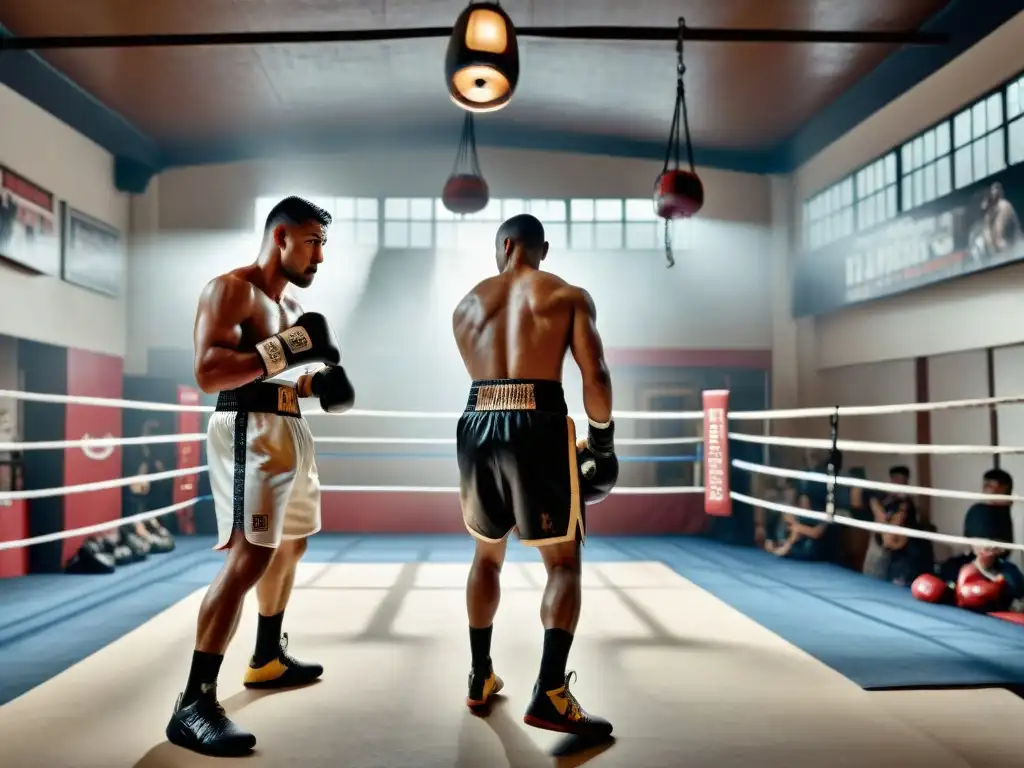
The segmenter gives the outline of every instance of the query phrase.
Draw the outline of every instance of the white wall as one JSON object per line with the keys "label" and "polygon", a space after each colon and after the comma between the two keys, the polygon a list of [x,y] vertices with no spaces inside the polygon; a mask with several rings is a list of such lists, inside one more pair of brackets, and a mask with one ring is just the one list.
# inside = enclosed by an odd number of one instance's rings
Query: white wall
{"label": "white wall", "polygon": [[[929,400],[935,402],[988,397],[988,374],[985,350],[973,350],[967,352],[931,357],[928,361]],[[987,445],[990,441],[989,411],[982,408],[967,408],[934,411],[931,415],[932,442],[936,444],[957,445]],[[932,483],[935,488],[980,492],[983,474],[993,466],[992,457],[988,455],[957,454],[953,455],[936,455],[931,458]],[[931,503],[933,522],[941,532],[962,535],[964,514],[971,503],[958,500],[935,498]]]}
{"label": "white wall", "polygon": [[[334,196],[436,196],[451,170],[452,157],[434,152],[410,151],[385,155],[299,158],[178,169],[162,174],[133,205],[136,228],[130,277],[129,370],[144,372],[148,348],[190,348],[196,298],[202,285],[214,275],[254,259],[259,242],[252,232],[256,196],[299,194]],[[706,207],[675,246],[676,267],[666,270],[662,251],[552,252],[544,266],[591,291],[598,305],[601,330],[609,347],[662,347],[764,349],[771,346],[770,307],[770,205],[767,178],[710,170],[701,172],[707,191]],[[656,162],[523,151],[481,150],[481,163],[493,197],[649,197],[660,166]],[[401,325],[404,315],[396,304],[416,294],[425,313],[409,319],[412,332],[446,350],[450,347],[450,314],[455,302],[478,280],[494,271],[490,248],[472,254],[444,252],[429,268],[421,260],[405,270],[381,264],[394,288],[379,303],[395,302],[393,320]],[[313,288],[305,293],[307,306],[329,313],[342,334],[362,294],[377,252],[329,245],[328,258]]]}
{"label": "white wall", "polygon": [[[1020,395],[1024,389],[1024,345],[1011,346],[993,350],[994,376],[994,390],[997,397]],[[1000,444],[1010,446],[1024,446],[1024,404],[1014,404],[997,407],[997,425]],[[1015,480],[1014,494],[1024,495],[1024,454],[1002,456],[1001,465]],[[1018,543],[1024,541],[1024,505],[1017,503],[1013,509],[1015,539]]]}
{"label": "white wall", "polygon": [[[129,203],[127,197],[114,189],[113,156],[5,86],[0,87],[0,162],[78,209],[126,233],[129,225]],[[0,333],[42,342],[123,356],[126,350],[126,304],[68,284],[54,277],[30,276],[0,263],[0,288],[4,297],[0,304]]]}
{"label": "white wall", "polygon": [[[923,355],[940,354],[1024,341],[1024,305],[1017,288],[1024,279],[1024,266],[1016,266],[883,300],[807,322],[807,331],[816,334],[817,367],[829,367]],[[959,57],[844,135],[799,169],[795,176],[798,199],[802,200],[897,146],[1019,72],[1024,66],[1019,44],[1024,37],[1024,13],[1019,14]],[[796,216],[799,233],[802,205]]]}

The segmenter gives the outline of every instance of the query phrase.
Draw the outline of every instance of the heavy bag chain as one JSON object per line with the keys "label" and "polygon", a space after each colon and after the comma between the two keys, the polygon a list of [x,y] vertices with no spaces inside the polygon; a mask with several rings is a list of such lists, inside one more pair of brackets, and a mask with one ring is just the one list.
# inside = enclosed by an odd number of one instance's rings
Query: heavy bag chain
{"label": "heavy bag chain", "polygon": [[459,175],[464,174],[482,178],[482,172],[479,164],[475,134],[474,114],[466,111],[463,126],[452,175]]}
{"label": "heavy bag chain", "polygon": [[[696,175],[688,119],[684,81],[685,70],[684,55],[685,21],[681,17],[678,22],[678,34],[676,47],[677,55],[677,82],[674,112],[662,175],[670,170],[670,161],[676,170],[680,167],[680,122],[685,133],[686,150],[690,172]],[[664,240],[668,268],[675,266],[670,235],[671,219],[665,219]]]}

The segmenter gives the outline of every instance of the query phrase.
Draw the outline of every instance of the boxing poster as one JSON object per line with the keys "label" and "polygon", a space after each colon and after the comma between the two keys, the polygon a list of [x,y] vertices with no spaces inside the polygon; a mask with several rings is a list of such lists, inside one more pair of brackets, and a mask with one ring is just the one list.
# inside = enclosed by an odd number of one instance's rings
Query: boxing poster
{"label": "boxing poster", "polygon": [[61,203],[63,233],[62,244],[61,277],[67,282],[114,298],[121,296],[126,264],[125,254],[121,235],[116,229],[74,209],[65,203]]}
{"label": "boxing poster", "polygon": [[1018,165],[873,228],[801,255],[796,270],[793,295],[793,316],[798,317],[824,314],[844,307],[893,295],[1024,260],[1024,234],[1019,214],[1024,205],[1024,165]]}
{"label": "boxing poster", "polygon": [[[198,474],[189,474],[175,478],[172,503],[178,504],[196,497],[199,479]],[[197,442],[177,442],[177,468],[196,467],[200,465],[200,452],[201,444]],[[201,412],[182,412],[177,415],[177,434],[195,434],[201,432]],[[191,505],[177,511],[180,534],[195,534],[194,507]],[[178,386],[178,401],[179,405],[195,406],[200,404],[200,396],[198,390],[190,387]]]}
{"label": "boxing poster", "polygon": [[56,220],[56,200],[52,194],[4,166],[0,166],[0,257],[35,273],[59,277],[61,261],[60,235]]}
{"label": "boxing poster", "polygon": [[711,516],[731,517],[731,492],[729,479],[728,412],[729,391],[725,390],[707,390],[703,392],[704,430],[704,444],[703,461],[705,496],[705,513]]}

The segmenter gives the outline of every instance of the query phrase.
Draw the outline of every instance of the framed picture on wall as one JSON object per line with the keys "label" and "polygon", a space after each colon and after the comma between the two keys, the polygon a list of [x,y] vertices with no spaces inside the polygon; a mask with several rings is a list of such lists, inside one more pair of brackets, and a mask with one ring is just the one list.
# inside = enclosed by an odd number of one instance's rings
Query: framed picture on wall
{"label": "framed picture on wall", "polygon": [[64,234],[61,277],[67,282],[114,298],[121,296],[126,261],[122,236],[118,230],[73,208],[65,203],[61,203]]}
{"label": "framed picture on wall", "polygon": [[59,276],[61,259],[60,229],[56,220],[56,201],[54,195],[4,166],[0,166],[0,257],[29,271],[39,274]]}

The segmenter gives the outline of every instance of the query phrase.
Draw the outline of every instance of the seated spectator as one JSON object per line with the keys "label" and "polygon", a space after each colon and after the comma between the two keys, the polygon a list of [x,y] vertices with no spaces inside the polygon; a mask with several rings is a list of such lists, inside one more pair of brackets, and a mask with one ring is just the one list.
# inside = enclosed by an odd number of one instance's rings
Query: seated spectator
{"label": "seated spectator", "polygon": [[[776,539],[766,540],[765,550],[781,557],[811,561],[825,559],[826,555],[824,538],[828,527],[827,523],[800,517],[796,515],[784,515],[781,526],[783,535]],[[800,494],[796,506],[802,509],[812,510],[811,498],[806,494]]]}
{"label": "seated spectator", "polygon": [[976,547],[969,562],[962,565],[955,580],[946,582],[932,574],[922,574],[915,580],[912,591],[916,598],[923,601],[949,604],[980,613],[1024,612],[1024,574],[1008,559],[1009,551],[998,547]]}
{"label": "seated spectator", "polygon": [[[1008,501],[977,502],[968,509],[964,520],[963,537],[1011,542],[1015,541],[1011,513],[1012,502]],[[983,474],[982,493],[994,495],[1010,495],[1013,491],[1013,481],[1009,473],[1001,469],[992,469]],[[940,566],[937,574],[945,581],[954,581],[964,565],[973,562],[976,552],[971,551],[967,553],[952,557]]]}
{"label": "seated spectator", "polygon": [[[895,533],[876,534],[865,567],[865,574],[902,586],[909,586],[920,572],[929,570],[927,564],[923,562],[921,545],[909,537]],[[868,495],[868,506],[875,522],[885,524],[916,529],[919,521],[916,506],[912,498],[907,493],[881,493],[875,492]],[[889,482],[898,485],[909,485],[910,471],[907,466],[898,465],[889,468]]]}

